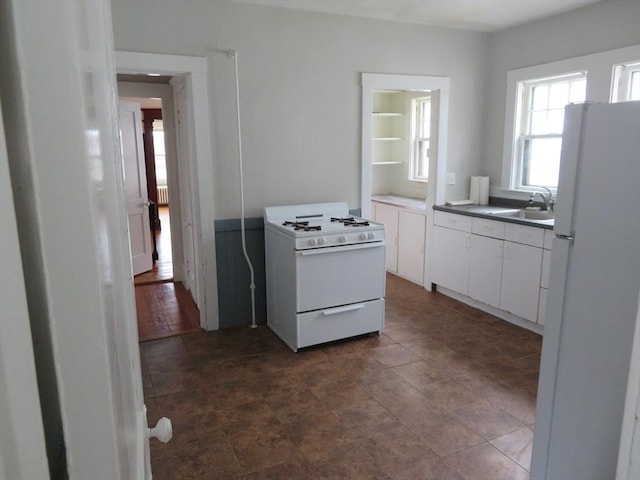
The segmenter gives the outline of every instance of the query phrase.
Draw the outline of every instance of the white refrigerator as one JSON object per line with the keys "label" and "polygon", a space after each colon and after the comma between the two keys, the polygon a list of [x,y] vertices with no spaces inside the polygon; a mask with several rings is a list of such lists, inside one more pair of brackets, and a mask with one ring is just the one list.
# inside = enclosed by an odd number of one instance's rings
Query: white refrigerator
{"label": "white refrigerator", "polygon": [[540,375],[530,480],[613,480],[615,475],[640,285],[640,101],[611,104],[575,104],[566,107],[550,277]]}

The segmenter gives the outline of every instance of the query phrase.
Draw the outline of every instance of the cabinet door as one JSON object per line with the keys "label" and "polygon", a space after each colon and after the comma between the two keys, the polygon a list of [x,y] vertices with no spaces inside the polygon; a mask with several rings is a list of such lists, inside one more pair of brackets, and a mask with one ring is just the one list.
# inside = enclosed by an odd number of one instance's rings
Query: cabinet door
{"label": "cabinet door", "polygon": [[424,282],[424,256],[425,234],[425,216],[417,213],[401,210],[400,209],[399,214],[398,247],[397,264],[398,274],[422,285]]}
{"label": "cabinet door", "polygon": [[386,268],[388,271],[396,273],[398,264],[398,208],[387,204],[377,203],[375,210],[375,221],[384,224],[385,228],[385,236],[387,244],[386,249]]}
{"label": "cabinet door", "polygon": [[537,321],[542,259],[542,248],[505,241],[504,248],[501,294],[500,301],[500,308],[533,322]]}
{"label": "cabinet door", "polygon": [[432,265],[432,281],[438,285],[448,288],[462,294],[467,295],[468,291],[469,257],[470,237],[468,233],[438,226],[434,226],[434,237],[432,243],[433,250]]}
{"label": "cabinet door", "polygon": [[495,307],[500,307],[500,299],[501,283],[503,262],[502,255],[504,242],[502,240],[475,235],[471,235],[471,241],[469,275],[469,296],[479,301]]}

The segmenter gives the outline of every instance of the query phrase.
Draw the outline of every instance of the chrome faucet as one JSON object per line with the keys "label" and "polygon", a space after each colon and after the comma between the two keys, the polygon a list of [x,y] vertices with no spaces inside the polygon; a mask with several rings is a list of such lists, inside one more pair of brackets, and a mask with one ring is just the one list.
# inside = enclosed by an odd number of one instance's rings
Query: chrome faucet
{"label": "chrome faucet", "polygon": [[553,212],[555,204],[555,200],[552,191],[547,187],[540,187],[544,189],[548,192],[548,196],[541,192],[535,192],[530,195],[529,203],[533,203],[534,198],[538,195],[543,199],[545,206],[545,210],[550,211],[548,212]]}

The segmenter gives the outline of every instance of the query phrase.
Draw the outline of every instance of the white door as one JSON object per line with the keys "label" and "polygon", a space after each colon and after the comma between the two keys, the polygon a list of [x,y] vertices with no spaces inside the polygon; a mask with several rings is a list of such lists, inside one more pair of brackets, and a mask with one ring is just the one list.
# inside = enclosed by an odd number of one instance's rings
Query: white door
{"label": "white door", "polygon": [[[3,100],[6,91],[12,100],[2,108],[11,120],[12,135],[6,134],[7,144],[22,154],[9,156],[9,163],[18,161],[21,168],[13,169],[14,196],[21,247],[30,253],[21,257],[24,273],[25,291],[35,311],[31,312],[33,348],[37,360],[43,409],[42,422],[55,428],[56,437],[64,435],[64,451],[57,441],[49,443],[57,459],[66,457],[69,480],[102,479],[123,480],[151,478],[145,470],[145,450],[148,446],[133,287],[130,280],[131,270],[119,135],[115,114],[116,78],[113,62],[112,26],[108,0],[85,2],[29,2],[10,0],[1,10],[10,14],[2,20],[15,28],[4,29],[2,36],[11,40],[3,43]],[[32,463],[41,465],[41,446],[34,437],[16,458],[19,462],[26,451]],[[17,296],[6,306],[2,295],[2,321],[18,304]],[[16,355],[12,364],[15,375],[28,368]],[[1,439],[6,439],[4,407],[0,413]],[[28,396],[16,412],[20,412],[34,403]],[[21,72],[39,72],[46,65],[47,75],[25,75]],[[33,424],[41,411],[30,408]],[[5,250],[4,229],[0,242]],[[41,478],[29,472],[29,479]],[[9,474],[10,479],[26,478]]]}
{"label": "white door", "polygon": [[196,235],[194,229],[194,208],[192,202],[193,197],[191,193],[192,176],[190,167],[191,163],[191,156],[189,136],[189,119],[188,115],[186,87],[184,81],[180,80],[174,83],[176,130],[179,170],[180,190],[181,194],[180,205],[181,209],[183,242],[182,277],[185,288],[190,291],[197,303],[197,274],[195,258],[195,247]]}
{"label": "white door", "polygon": [[142,134],[142,125],[140,105],[138,103],[119,101],[119,122],[124,172],[126,203],[129,222],[129,236],[131,249],[133,276],[153,269],[152,248],[149,215],[149,205],[145,163]]}

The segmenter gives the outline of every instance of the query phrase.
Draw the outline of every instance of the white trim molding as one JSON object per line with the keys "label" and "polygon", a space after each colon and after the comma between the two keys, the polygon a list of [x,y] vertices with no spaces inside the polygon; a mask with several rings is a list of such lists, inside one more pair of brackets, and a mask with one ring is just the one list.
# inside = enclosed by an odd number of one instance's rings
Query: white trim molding
{"label": "white trim molding", "polygon": [[193,124],[192,146],[194,154],[193,177],[198,183],[194,186],[195,204],[200,211],[195,212],[198,224],[195,228],[198,240],[197,245],[196,259],[198,266],[198,282],[196,302],[200,309],[202,327],[208,330],[218,330],[219,324],[216,258],[215,253],[214,208],[214,192],[209,103],[207,84],[208,66],[206,58],[200,57],[121,51],[115,51],[117,73],[142,74],[183,75],[189,85]]}

